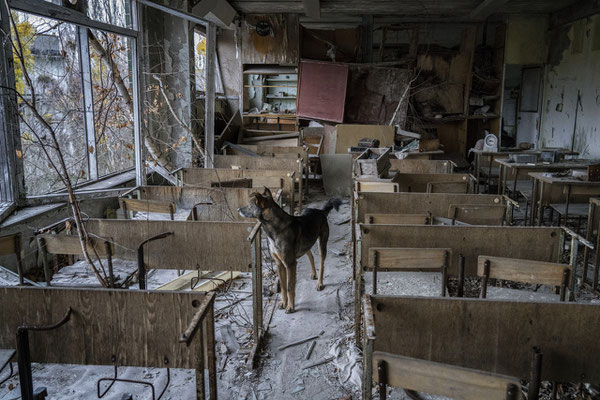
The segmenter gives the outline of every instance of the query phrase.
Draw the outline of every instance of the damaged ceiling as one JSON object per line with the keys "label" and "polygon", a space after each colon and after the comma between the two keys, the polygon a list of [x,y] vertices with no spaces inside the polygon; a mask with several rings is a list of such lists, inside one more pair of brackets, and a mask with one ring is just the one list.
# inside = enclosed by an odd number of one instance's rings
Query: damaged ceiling
{"label": "damaged ceiling", "polygon": [[[386,16],[394,15],[396,17],[384,17],[388,19],[394,18],[398,19],[405,18],[429,20],[443,20],[449,18],[453,20],[483,20],[495,14],[547,14],[555,12],[576,3],[574,0],[557,0],[553,1],[541,0],[528,1],[522,0],[453,0],[449,1],[429,0],[413,0],[407,1],[385,0],[371,0],[367,1],[355,0],[295,0],[288,1],[255,0],[236,0],[229,3],[241,14],[262,13],[294,13],[307,14],[306,10],[314,9],[315,4],[320,5],[320,18],[333,22],[351,22],[360,23],[363,14]],[[304,22],[314,21],[316,18],[305,18]]]}

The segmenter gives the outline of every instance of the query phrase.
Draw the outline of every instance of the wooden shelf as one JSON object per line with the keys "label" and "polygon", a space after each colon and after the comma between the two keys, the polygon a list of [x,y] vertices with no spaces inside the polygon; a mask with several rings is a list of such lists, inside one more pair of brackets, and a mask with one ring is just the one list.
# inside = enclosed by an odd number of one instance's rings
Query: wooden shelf
{"label": "wooden shelf", "polygon": [[441,123],[452,122],[463,121],[467,119],[468,118],[464,115],[460,114],[460,115],[445,116],[445,117],[440,118],[422,117],[421,119],[426,122],[435,123]]}
{"label": "wooden shelf", "polygon": [[296,99],[296,96],[279,96],[266,94],[266,98],[273,99],[282,99],[287,100]]}
{"label": "wooden shelf", "polygon": [[243,114],[243,117],[255,117],[276,118],[296,119],[296,114],[286,113],[279,114],[275,113],[265,114],[252,114],[247,113]]}
{"label": "wooden shelf", "polygon": [[255,87],[266,88],[272,87],[273,88],[297,88],[297,86],[283,85],[244,85],[245,88]]}
{"label": "wooden shelf", "polygon": [[282,79],[272,78],[268,78],[265,80],[272,82],[292,82],[296,83],[298,82],[297,79]]}
{"label": "wooden shelf", "polygon": [[497,114],[479,114],[475,115],[470,115],[469,114],[468,119],[472,120],[483,119],[492,119],[499,118],[499,115]]}

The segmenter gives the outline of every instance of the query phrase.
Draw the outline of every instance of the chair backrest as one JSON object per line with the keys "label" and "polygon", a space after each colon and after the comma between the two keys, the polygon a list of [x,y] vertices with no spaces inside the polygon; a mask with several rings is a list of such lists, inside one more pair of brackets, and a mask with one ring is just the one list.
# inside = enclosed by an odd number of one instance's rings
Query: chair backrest
{"label": "chair backrest", "polygon": [[456,193],[465,194],[469,193],[470,182],[460,181],[454,182],[428,182],[426,192],[429,193]]}
{"label": "chair backrest", "polygon": [[520,399],[520,388],[519,379],[512,377],[419,359],[407,357],[380,351],[374,351],[372,357],[372,379],[380,384],[380,392],[387,385],[425,393],[444,396],[457,399],[472,400],[503,400]]}
{"label": "chair backrest", "polygon": [[127,219],[128,211],[139,212],[148,212],[169,214],[172,220],[174,219],[174,215],[176,211],[176,207],[175,203],[171,202],[160,201],[154,200],[144,200],[136,199],[120,198],[119,200],[121,208],[124,212]]}
{"label": "chair backrest", "polygon": [[368,262],[365,270],[373,271],[373,294],[377,293],[377,271],[385,272],[414,271],[442,272],[441,292],[441,296],[446,296],[447,276],[447,271],[451,250],[447,248],[371,248],[368,251]]}
{"label": "chair backrest", "polygon": [[487,295],[487,281],[490,279],[499,279],[534,284],[541,284],[561,287],[561,291],[560,295],[561,301],[565,301],[566,290],[571,274],[571,265],[511,258],[493,257],[483,255],[478,257],[478,275],[483,277],[481,297],[485,298]]}
{"label": "chair backrest", "polygon": [[388,214],[375,213],[371,214],[366,214],[365,219],[366,223],[373,224],[388,224],[411,225],[426,225],[431,224],[432,216],[429,214]]}
{"label": "chair backrest", "polygon": [[448,218],[452,218],[453,226],[456,220],[469,224],[478,225],[503,225],[506,218],[506,210],[507,208],[505,204],[450,204],[448,212]]}

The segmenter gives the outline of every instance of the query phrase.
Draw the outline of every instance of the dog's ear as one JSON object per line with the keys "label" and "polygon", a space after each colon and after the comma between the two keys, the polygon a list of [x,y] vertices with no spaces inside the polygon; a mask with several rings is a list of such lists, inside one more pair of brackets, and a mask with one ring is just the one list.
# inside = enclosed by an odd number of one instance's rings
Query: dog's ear
{"label": "dog's ear", "polygon": [[272,194],[270,190],[270,189],[265,186],[265,188],[263,194],[264,196],[268,196],[268,197],[272,198]]}
{"label": "dog's ear", "polygon": [[256,204],[259,208],[263,209],[267,208],[268,202],[267,198],[263,197],[261,194],[257,193],[255,193]]}

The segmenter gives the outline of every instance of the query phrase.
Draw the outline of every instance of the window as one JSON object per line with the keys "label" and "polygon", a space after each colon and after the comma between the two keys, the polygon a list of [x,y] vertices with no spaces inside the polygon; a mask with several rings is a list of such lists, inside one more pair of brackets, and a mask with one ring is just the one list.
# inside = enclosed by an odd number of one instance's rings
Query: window
{"label": "window", "polygon": [[[133,108],[133,76],[132,72],[134,39],[129,37],[16,11],[12,11],[21,45],[14,51],[16,88],[19,94],[20,130],[26,196],[41,195],[64,189],[64,184],[52,166],[60,164],[60,156],[51,145],[47,127],[50,126],[55,133],[72,185],[78,185],[87,181],[133,168],[135,164],[134,139],[135,114]],[[93,20],[126,28],[131,26],[130,0],[88,0],[87,14]],[[35,99],[41,120],[28,105]],[[31,91],[27,82],[31,82]]]}
{"label": "window", "polygon": [[131,53],[131,39],[113,34],[93,30],[88,33],[88,40],[90,44],[91,78],[93,95],[94,125],[96,145],[98,176],[103,176],[130,168],[134,166],[134,130],[133,93],[131,85],[130,63]]}
{"label": "window", "polygon": [[[79,54],[77,44],[77,29],[74,25],[18,12],[12,12],[21,47],[14,50],[16,90],[20,95],[18,102],[20,117],[20,130],[25,180],[26,195],[38,195],[62,189],[64,186],[52,165],[60,166],[59,155],[52,146],[45,122],[54,130],[71,179],[74,184],[80,183],[88,178],[85,137],[84,133],[82,84]],[[26,104],[34,101],[35,94],[36,108],[44,121],[40,121]],[[26,82],[28,78],[32,82],[33,94]],[[21,66],[21,58],[25,66]]]}
{"label": "window", "polygon": [[96,21],[102,22],[121,27],[131,28],[131,5],[129,0],[88,0],[87,13],[88,17]]}
{"label": "window", "polygon": [[[194,31],[195,67],[195,71],[196,91],[199,93],[204,93],[206,88],[206,77],[205,73],[206,67],[206,55],[207,43],[206,36],[197,30]],[[215,65],[217,66],[215,76],[215,93],[220,94],[224,93],[218,60],[215,56]]]}

